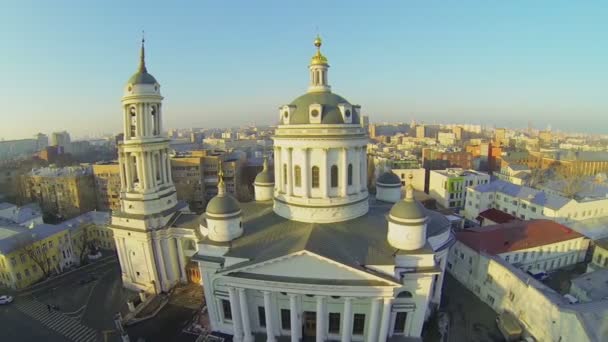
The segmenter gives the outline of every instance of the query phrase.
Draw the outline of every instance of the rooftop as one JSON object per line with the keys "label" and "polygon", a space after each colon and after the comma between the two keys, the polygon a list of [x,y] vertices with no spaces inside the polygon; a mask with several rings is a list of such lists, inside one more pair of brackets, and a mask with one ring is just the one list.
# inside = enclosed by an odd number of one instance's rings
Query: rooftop
{"label": "rooftop", "polygon": [[546,193],[543,191],[534,189],[526,186],[522,186],[498,179],[487,183],[478,185],[473,187],[474,191],[485,192],[497,192],[528,201],[531,203],[546,207],[553,209],[558,209],[564,206],[571,201],[571,199],[558,195]]}
{"label": "rooftop", "polygon": [[603,269],[592,272],[583,274],[571,280],[572,285],[584,291],[591,301],[596,301],[604,299],[608,299],[608,269]]}
{"label": "rooftop", "polygon": [[582,237],[584,236],[567,227],[553,221],[540,219],[541,220],[519,221],[515,221],[508,223],[482,227],[470,228],[456,233],[456,239],[471,248],[477,251],[483,251],[494,255],[503,253],[516,251],[570,240]]}
{"label": "rooftop", "polygon": [[507,223],[516,220],[518,220],[518,218],[512,215],[502,211],[494,208],[491,208],[484,211],[479,214],[478,218],[487,219],[498,224]]}
{"label": "rooftop", "polygon": [[62,177],[83,176],[92,174],[92,170],[90,166],[70,166],[68,167],[59,168],[53,167],[45,167],[32,170],[27,174],[31,176],[50,177]]}
{"label": "rooftop", "polygon": [[[275,214],[271,202],[256,202],[242,203],[244,234],[230,243],[230,251],[224,256],[248,259],[246,263],[240,263],[238,267],[254,264],[301,251],[308,251],[352,267],[364,269],[366,265],[393,265],[395,254],[408,253],[429,254],[428,248],[409,252],[398,250],[388,244],[387,237],[388,222],[386,217],[393,204],[371,200],[369,213],[353,220],[326,224],[301,222],[289,220]],[[427,237],[436,236],[450,229],[450,222],[442,215],[433,211],[425,210],[429,218]],[[189,219],[185,216],[178,220],[179,226],[192,227],[198,218],[193,215]],[[217,244],[206,239],[206,243]]]}

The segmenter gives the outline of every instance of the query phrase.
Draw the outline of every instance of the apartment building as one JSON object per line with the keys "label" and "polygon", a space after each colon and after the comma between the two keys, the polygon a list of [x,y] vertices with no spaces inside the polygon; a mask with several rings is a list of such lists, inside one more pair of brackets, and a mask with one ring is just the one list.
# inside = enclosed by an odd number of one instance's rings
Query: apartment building
{"label": "apartment building", "polygon": [[204,168],[203,168],[205,156],[195,154],[188,156],[176,156],[171,158],[171,165],[172,179],[176,189],[178,200],[182,200],[187,202],[192,210],[203,210],[206,204],[205,195]]}
{"label": "apartment building", "polygon": [[486,184],[490,182],[490,175],[486,173],[470,170],[466,170],[459,168],[450,168],[443,170],[431,170],[429,176],[429,195],[435,199],[437,203],[446,208],[463,208],[466,200],[466,188],[470,186],[474,186],[482,184]]}
{"label": "apartment building", "polygon": [[503,180],[495,180],[489,183],[468,187],[464,212],[465,218],[472,221],[476,220],[480,212],[493,208],[501,210],[523,220],[538,219],[544,218],[554,220],[561,223],[569,223],[594,218],[608,216],[608,198],[594,198],[572,199],[548,192],[510,183]]}
{"label": "apartment building", "polygon": [[96,206],[97,210],[106,211],[115,211],[120,210],[120,189],[121,185],[120,180],[120,172],[119,165],[116,161],[109,163],[100,163],[92,165],[92,169],[95,183],[96,193]]}
{"label": "apartment building", "polygon": [[92,210],[96,209],[96,189],[93,174],[91,167],[85,166],[79,166],[75,167],[66,167],[62,168],[50,167],[35,169],[21,176],[21,203],[37,202],[40,205],[44,213],[51,214],[61,218],[71,218]]}

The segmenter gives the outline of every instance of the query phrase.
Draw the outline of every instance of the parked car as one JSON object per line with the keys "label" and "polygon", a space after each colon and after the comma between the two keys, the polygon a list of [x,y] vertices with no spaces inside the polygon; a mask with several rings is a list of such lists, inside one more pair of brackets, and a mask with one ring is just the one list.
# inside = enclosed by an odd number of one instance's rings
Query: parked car
{"label": "parked car", "polygon": [[0,296],[0,305],[8,304],[12,302],[13,301],[13,297],[8,295],[4,295]]}
{"label": "parked car", "polygon": [[514,341],[519,341],[522,335],[523,330],[519,323],[517,319],[512,313],[505,311],[496,318],[496,322],[498,326],[499,330],[502,334],[505,340],[509,342]]}
{"label": "parked car", "polygon": [[80,279],[79,282],[80,285],[84,285],[94,281],[97,280],[97,277],[94,275],[91,274],[86,276],[85,277]]}
{"label": "parked car", "polygon": [[542,281],[548,278],[549,277],[548,273],[542,270],[536,269],[533,268],[526,272],[536,279]]}

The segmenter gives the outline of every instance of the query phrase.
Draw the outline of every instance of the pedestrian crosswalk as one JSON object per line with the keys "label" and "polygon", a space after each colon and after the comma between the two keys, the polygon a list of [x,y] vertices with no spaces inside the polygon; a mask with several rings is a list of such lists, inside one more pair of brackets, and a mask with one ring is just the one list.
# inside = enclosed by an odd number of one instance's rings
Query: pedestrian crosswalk
{"label": "pedestrian crosswalk", "polygon": [[87,342],[96,341],[97,331],[81,324],[78,319],[74,319],[54,310],[49,311],[46,304],[41,303],[30,297],[22,297],[15,300],[14,304],[17,309],[27,315],[35,319],[47,327],[55,331],[69,339],[76,342]]}

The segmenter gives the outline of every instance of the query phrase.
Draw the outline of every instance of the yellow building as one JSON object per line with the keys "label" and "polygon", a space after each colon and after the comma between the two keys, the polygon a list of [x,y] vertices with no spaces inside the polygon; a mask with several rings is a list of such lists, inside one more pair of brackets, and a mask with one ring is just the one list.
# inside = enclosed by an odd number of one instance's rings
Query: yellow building
{"label": "yellow building", "polygon": [[88,257],[89,251],[88,246],[92,245],[98,248],[109,250],[114,250],[114,241],[112,233],[108,226],[109,214],[104,212],[89,212],[57,225],[41,224],[29,229],[5,220],[0,220],[0,286],[8,287],[14,289],[22,289],[42,280],[52,274],[60,273],[67,268],[79,264],[81,259]]}
{"label": "yellow building", "polygon": [[603,238],[594,241],[594,246],[593,255],[591,261],[588,265],[588,271],[592,271],[599,270],[604,268],[608,268],[608,238]]}
{"label": "yellow building", "polygon": [[96,205],[95,186],[91,168],[89,167],[80,166],[76,167],[68,167],[60,168],[50,167],[35,169],[21,177],[21,203],[35,202],[39,204],[45,214],[51,214],[61,218],[71,218],[95,209]]}
{"label": "yellow building", "polygon": [[92,168],[95,181],[96,193],[96,206],[97,210],[108,211],[116,211],[120,209],[120,173],[119,165],[116,161],[112,163],[104,163],[92,165]]}

